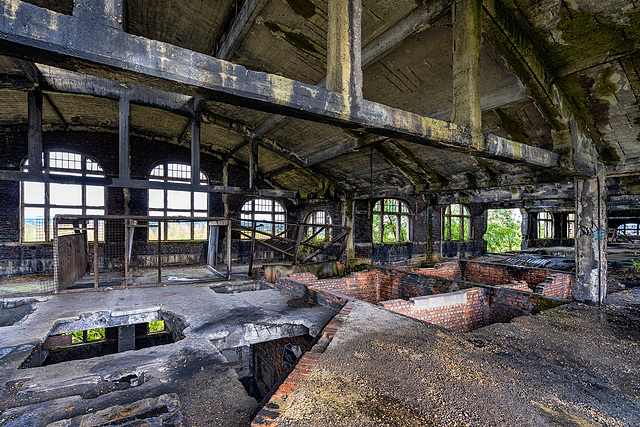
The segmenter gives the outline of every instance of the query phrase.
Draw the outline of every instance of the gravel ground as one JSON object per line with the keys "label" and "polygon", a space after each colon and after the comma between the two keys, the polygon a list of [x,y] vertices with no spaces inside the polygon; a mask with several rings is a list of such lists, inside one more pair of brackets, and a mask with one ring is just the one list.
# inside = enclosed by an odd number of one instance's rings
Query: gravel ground
{"label": "gravel ground", "polygon": [[310,375],[309,380],[288,399],[290,405],[278,420],[279,426],[394,426],[465,425],[494,426],[499,425],[640,426],[640,287],[611,295],[606,306],[601,308],[578,303],[573,303],[533,316],[524,316],[506,324],[496,324],[465,334],[450,333],[439,328],[381,310],[363,303],[354,309]]}

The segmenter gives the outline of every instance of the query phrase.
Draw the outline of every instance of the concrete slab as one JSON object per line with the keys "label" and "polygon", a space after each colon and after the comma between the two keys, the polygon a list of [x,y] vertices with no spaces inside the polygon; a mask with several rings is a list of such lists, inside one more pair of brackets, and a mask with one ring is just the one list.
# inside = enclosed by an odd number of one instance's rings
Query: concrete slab
{"label": "concrete slab", "polygon": [[[273,289],[226,294],[215,293],[209,284],[200,284],[77,292],[58,294],[29,301],[34,311],[15,324],[0,328],[0,426],[39,426],[84,415],[96,411],[174,392],[180,401],[182,417],[186,425],[246,426],[257,402],[246,394],[234,370],[212,342],[225,344],[223,338],[239,346],[258,339],[270,340],[302,332],[314,335],[336,314],[327,308],[289,305],[290,296]],[[62,330],[70,324],[102,327],[113,318],[116,323],[128,316],[134,321],[157,320],[147,312],[159,312],[180,318],[186,327],[182,332],[184,339],[171,344],[107,355],[101,357],[19,370],[20,365],[38,343],[42,343],[50,332]]]}
{"label": "concrete slab", "polygon": [[626,426],[637,425],[640,415],[640,331],[637,326],[640,319],[640,288],[611,295],[608,304],[602,308],[575,303],[546,311],[540,315],[520,317],[508,324],[496,324],[464,334],[457,334],[358,302],[300,387],[289,395],[275,424],[279,426],[326,426],[523,425],[605,425]]}

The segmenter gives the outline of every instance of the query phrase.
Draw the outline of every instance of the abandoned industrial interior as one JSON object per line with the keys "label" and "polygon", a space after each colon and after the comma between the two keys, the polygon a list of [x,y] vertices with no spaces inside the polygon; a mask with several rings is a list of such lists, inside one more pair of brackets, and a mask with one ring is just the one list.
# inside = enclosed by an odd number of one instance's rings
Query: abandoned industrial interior
{"label": "abandoned industrial interior", "polygon": [[640,415],[640,3],[629,0],[0,0],[0,426],[395,426],[486,425],[639,426]]}

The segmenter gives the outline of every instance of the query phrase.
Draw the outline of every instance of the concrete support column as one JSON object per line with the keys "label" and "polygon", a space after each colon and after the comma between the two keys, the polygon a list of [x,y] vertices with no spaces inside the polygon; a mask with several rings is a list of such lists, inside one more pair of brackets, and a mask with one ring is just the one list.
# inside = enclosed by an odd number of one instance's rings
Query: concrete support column
{"label": "concrete support column", "polygon": [[342,226],[350,227],[350,231],[347,237],[346,248],[346,265],[349,266],[349,261],[355,258],[355,239],[354,234],[355,212],[355,206],[353,193],[348,193],[342,203]]}
{"label": "concrete support column", "polygon": [[481,72],[480,68],[482,0],[454,0],[452,6],[453,32],[453,108],[451,122],[470,128],[473,147],[479,147],[484,143],[481,131],[482,121],[480,98],[480,84]]}
{"label": "concrete support column", "polygon": [[123,29],[123,19],[124,15],[123,10],[123,6],[124,0],[74,0],[73,15],[78,18],[92,21],[100,25],[105,25],[120,29]]}
{"label": "concrete support column", "polygon": [[573,292],[574,298],[581,301],[588,301],[602,303],[606,299],[607,291],[606,275],[607,263],[607,237],[608,231],[607,220],[606,191],[603,168],[600,164],[597,176],[589,179],[576,179],[575,183],[576,205],[576,227],[575,246],[576,282]]}
{"label": "concrete support column", "polygon": [[43,147],[42,124],[42,117],[43,95],[40,89],[28,91],[28,162],[29,160],[28,172],[30,176],[36,179],[42,177],[42,159]]}
{"label": "concrete support column", "polygon": [[530,234],[529,223],[529,215],[526,209],[521,208],[520,211],[522,219],[521,222],[521,235],[522,233],[521,250],[528,249],[529,245]]}
{"label": "concrete support column", "polygon": [[135,325],[126,325],[118,327],[118,352],[121,352],[135,350]]}
{"label": "concrete support column", "polygon": [[119,101],[119,180],[129,181],[131,176],[130,173],[130,147],[129,140],[130,118],[130,100],[126,97],[121,97]]}
{"label": "concrete support column", "polygon": [[331,91],[340,92],[344,94],[353,108],[362,97],[362,82],[363,84],[361,61],[361,17],[362,11],[361,0],[328,0],[327,65],[326,88]]}

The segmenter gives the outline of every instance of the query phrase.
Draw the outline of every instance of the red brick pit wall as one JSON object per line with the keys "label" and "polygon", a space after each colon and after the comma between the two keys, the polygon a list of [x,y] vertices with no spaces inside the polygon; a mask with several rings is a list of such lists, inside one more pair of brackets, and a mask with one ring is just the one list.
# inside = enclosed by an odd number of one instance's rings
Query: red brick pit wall
{"label": "red brick pit wall", "polygon": [[388,310],[443,327],[449,330],[460,332],[466,332],[486,325],[489,317],[489,308],[486,297],[488,290],[480,288],[473,288],[460,291],[437,295],[422,296],[405,300],[398,299],[379,303],[380,306]]}

